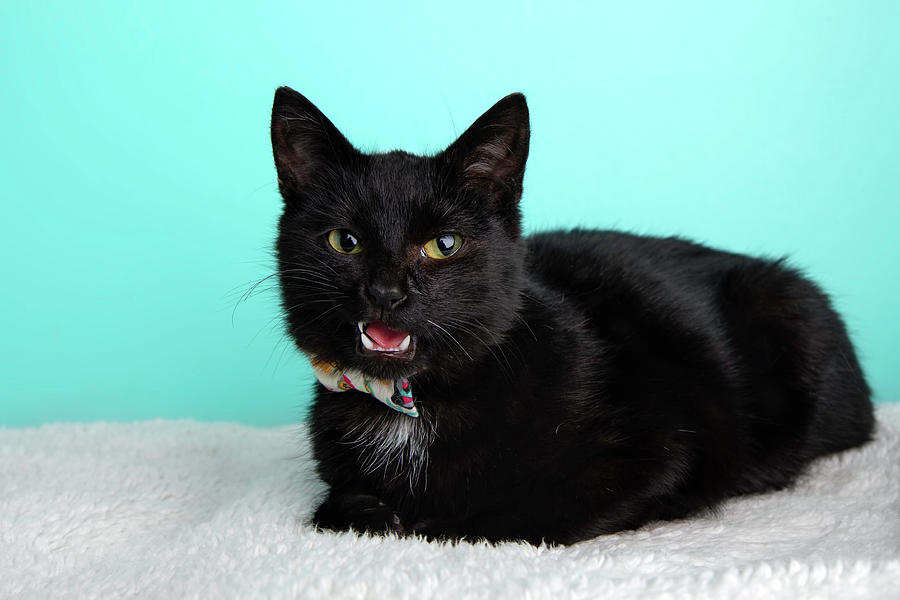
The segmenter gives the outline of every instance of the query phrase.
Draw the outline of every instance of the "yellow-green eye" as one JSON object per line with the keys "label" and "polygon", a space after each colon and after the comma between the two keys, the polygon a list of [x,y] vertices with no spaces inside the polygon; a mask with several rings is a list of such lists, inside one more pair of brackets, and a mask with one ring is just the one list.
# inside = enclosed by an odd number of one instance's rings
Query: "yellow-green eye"
{"label": "yellow-green eye", "polygon": [[333,230],[328,233],[327,239],[331,247],[338,252],[344,254],[356,254],[362,251],[362,248],[357,237],[347,230]]}
{"label": "yellow-green eye", "polygon": [[443,234],[427,242],[423,247],[421,251],[421,255],[434,259],[444,259],[449,257],[456,253],[460,248],[462,244],[462,237],[456,234]]}

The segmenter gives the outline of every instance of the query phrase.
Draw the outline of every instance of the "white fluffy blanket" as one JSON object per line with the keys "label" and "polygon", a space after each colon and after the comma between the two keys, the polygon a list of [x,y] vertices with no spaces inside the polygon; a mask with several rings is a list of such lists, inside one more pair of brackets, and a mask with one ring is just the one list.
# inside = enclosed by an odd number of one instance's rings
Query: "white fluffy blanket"
{"label": "white fluffy blanket", "polygon": [[37,598],[139,596],[157,598],[205,597],[400,598],[806,598],[900,598],[900,405],[880,405],[878,440],[862,449],[819,461],[793,490],[732,500],[716,515],[656,525],[563,548],[533,547],[521,544],[440,544],[414,540],[316,532],[305,523],[325,489],[314,477],[303,427],[262,429],[230,424],[166,421],[119,424],[55,424],[25,429],[0,429],[0,597]]}

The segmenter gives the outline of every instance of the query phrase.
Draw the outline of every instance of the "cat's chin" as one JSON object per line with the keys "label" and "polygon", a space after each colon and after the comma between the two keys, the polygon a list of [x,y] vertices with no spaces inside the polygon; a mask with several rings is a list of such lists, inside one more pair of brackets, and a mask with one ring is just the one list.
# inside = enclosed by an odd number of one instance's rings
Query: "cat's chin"
{"label": "cat's chin", "polygon": [[376,377],[388,379],[398,379],[411,376],[422,370],[421,366],[417,365],[415,360],[416,348],[415,338],[413,336],[407,349],[401,352],[382,352],[369,350],[358,340],[356,361],[363,372]]}
{"label": "cat's chin", "polygon": [[383,362],[384,364],[409,363],[414,359],[416,352],[416,338],[411,335],[409,340],[402,350],[399,349],[387,351],[381,350],[374,350],[370,347],[361,339],[357,340],[357,355],[365,360],[370,361]]}
{"label": "cat's chin", "polygon": [[410,377],[426,369],[411,357],[405,358],[398,357],[388,358],[381,356],[374,356],[370,354],[358,354],[354,366],[363,372],[370,376],[383,379],[394,380]]}

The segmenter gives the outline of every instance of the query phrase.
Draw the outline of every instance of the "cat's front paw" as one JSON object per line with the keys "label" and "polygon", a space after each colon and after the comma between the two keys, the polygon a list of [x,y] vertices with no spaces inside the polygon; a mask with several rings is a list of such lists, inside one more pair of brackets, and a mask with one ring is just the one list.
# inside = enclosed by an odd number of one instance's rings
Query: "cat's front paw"
{"label": "cat's front paw", "polygon": [[369,494],[357,493],[345,493],[343,494],[332,494],[317,510],[312,521],[315,526],[324,529],[339,531],[351,529],[360,532],[405,534],[406,530],[397,514],[377,497]]}

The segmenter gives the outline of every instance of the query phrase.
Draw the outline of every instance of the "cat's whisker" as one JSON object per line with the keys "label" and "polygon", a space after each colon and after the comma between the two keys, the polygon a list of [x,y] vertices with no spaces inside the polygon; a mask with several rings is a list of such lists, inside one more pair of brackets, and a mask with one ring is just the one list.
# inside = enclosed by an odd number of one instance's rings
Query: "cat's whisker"
{"label": "cat's whisker", "polygon": [[[281,321],[282,317],[281,315],[277,315],[272,318],[263,326],[257,331],[247,344],[248,349],[250,347],[261,333],[272,326],[273,322],[277,321]],[[284,336],[284,330],[282,325],[282,339]]]}
{"label": "cat's whisker", "polygon": [[520,321],[525,327],[529,332],[536,343],[538,339],[536,335],[530,326],[524,318],[516,312],[513,312],[514,317]]}
{"label": "cat's whisker", "polygon": [[[483,339],[468,327],[469,325],[481,327],[487,334],[492,333],[479,322],[470,323],[451,318],[447,318],[446,323],[454,325],[478,341],[491,355],[507,378],[511,382],[515,380],[513,369],[501,346],[497,344],[490,344]],[[503,357],[503,363],[494,351],[495,347],[500,352]]]}
{"label": "cat's whisker", "polygon": [[[516,346],[497,343],[495,346],[499,352],[503,355],[504,360],[509,368],[511,373],[513,369],[505,352],[504,347],[508,348],[518,360],[520,365],[524,365],[525,361],[524,357]],[[478,319],[473,319],[473,324],[489,334],[491,333],[491,330]]]}
{"label": "cat's whisker", "polygon": [[426,322],[432,325],[445,334],[464,352],[471,362],[475,360],[472,357],[461,343],[450,333],[443,327],[430,319],[426,319]]}
{"label": "cat's whisker", "polygon": [[304,325],[307,326],[317,321],[335,310],[346,307],[344,303],[339,303],[327,310],[320,313],[315,317],[307,321]]}
{"label": "cat's whisker", "polygon": [[277,372],[277,370],[287,351],[292,345],[286,340],[286,332],[282,337],[286,342],[283,347],[278,359],[273,370],[273,374]]}
{"label": "cat's whisker", "polygon": [[315,295],[311,295],[307,297],[302,304],[295,305],[289,309],[286,309],[286,313],[296,308],[301,307],[305,304],[324,303],[333,303],[337,302],[342,298],[340,295],[328,294],[317,294]]}
{"label": "cat's whisker", "polygon": [[313,268],[309,266],[295,266],[293,267],[280,270],[276,272],[283,274],[298,273],[305,273],[303,274],[313,275],[325,278],[328,276],[321,271]]}
{"label": "cat's whisker", "polygon": [[[249,287],[239,296],[232,309],[231,318],[232,326],[234,326],[236,312],[241,303],[247,302],[250,298],[259,293],[267,292],[278,287],[277,282],[273,287],[261,288],[260,286],[267,281],[280,275],[282,279],[287,279],[310,282],[314,283],[318,286],[339,291],[336,285],[326,276],[317,271],[304,268],[292,268],[279,270],[269,274],[249,284],[245,284],[232,289],[229,293],[230,295],[240,288],[249,285]],[[302,274],[306,277],[300,277],[296,274]]]}
{"label": "cat's whisker", "polygon": [[292,269],[281,273],[281,279],[291,279],[310,282],[331,287],[336,287],[333,279],[324,274],[314,271],[308,272],[297,269]]}
{"label": "cat's whisker", "polygon": [[264,369],[268,368],[274,355],[278,348],[283,346],[281,354],[278,361],[272,371],[273,375],[276,372],[281,359],[287,349],[291,345],[288,339],[288,332],[284,331],[273,347],[268,356],[263,368]]}
{"label": "cat's whisker", "polygon": [[277,275],[277,272],[266,276],[252,284],[249,289],[240,296],[232,309],[231,318],[232,327],[234,327],[235,314],[240,304],[247,301],[253,294],[261,284]]}

